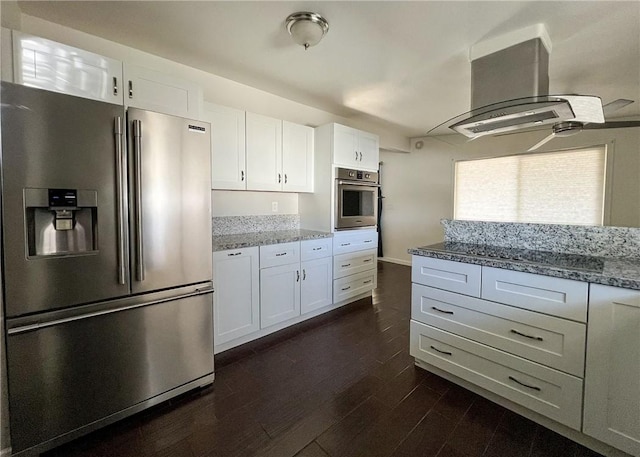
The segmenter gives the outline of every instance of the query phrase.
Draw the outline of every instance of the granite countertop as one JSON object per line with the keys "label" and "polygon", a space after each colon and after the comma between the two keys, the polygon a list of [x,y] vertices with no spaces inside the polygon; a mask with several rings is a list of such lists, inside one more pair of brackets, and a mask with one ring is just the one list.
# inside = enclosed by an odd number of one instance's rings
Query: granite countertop
{"label": "granite countertop", "polygon": [[628,258],[598,257],[592,256],[500,247],[456,242],[444,242],[436,244],[409,249],[410,254],[481,265],[575,280],[613,286],[640,290],[640,258]]}
{"label": "granite countertop", "polygon": [[213,252],[226,250],[291,242],[332,237],[333,233],[301,229],[296,230],[268,231],[213,236]]}

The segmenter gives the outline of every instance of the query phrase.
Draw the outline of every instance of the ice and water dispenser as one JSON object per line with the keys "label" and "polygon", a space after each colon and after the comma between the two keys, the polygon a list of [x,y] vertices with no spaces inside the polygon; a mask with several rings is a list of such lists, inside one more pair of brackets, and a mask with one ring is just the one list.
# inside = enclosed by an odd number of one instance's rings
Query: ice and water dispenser
{"label": "ice and water dispenser", "polygon": [[45,256],[78,255],[87,254],[98,250],[97,235],[97,192],[92,190],[62,189],[40,189],[26,188],[24,192],[24,200],[27,234],[27,254],[29,258]]}

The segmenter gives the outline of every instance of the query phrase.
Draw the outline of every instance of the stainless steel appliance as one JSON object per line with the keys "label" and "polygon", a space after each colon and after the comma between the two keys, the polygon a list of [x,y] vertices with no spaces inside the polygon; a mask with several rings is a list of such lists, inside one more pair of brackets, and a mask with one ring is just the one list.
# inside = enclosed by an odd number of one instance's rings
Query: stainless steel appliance
{"label": "stainless steel appliance", "polygon": [[156,113],[99,102],[2,82],[0,94],[2,105],[2,215],[4,284],[11,437],[14,455],[37,453],[178,394],[213,381],[212,293],[209,124]]}
{"label": "stainless steel appliance", "polygon": [[365,171],[341,168],[336,168],[335,207],[335,229],[339,230],[366,227],[370,228],[376,226],[377,222],[378,200],[378,173]]}

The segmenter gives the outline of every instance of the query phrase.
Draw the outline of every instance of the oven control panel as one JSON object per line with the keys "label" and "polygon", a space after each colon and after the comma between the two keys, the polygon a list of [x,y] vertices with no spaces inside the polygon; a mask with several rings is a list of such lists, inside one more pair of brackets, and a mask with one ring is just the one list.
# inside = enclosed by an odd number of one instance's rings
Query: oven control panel
{"label": "oven control panel", "polygon": [[339,179],[355,181],[370,183],[377,183],[378,179],[378,173],[359,170],[350,169],[342,168],[336,168],[336,179]]}

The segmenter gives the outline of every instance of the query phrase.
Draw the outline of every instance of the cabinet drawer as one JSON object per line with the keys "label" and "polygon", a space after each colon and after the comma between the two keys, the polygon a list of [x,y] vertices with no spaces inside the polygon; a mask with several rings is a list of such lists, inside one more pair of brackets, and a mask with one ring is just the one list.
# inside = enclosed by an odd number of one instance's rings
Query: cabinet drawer
{"label": "cabinet drawer", "polygon": [[360,273],[334,280],[334,286],[333,290],[334,304],[366,292],[372,290],[376,287],[376,270],[371,270],[366,272]]}
{"label": "cabinet drawer", "polygon": [[341,278],[345,276],[370,270],[376,268],[375,260],[376,256],[376,250],[368,250],[351,253],[342,254],[334,256],[333,263],[334,278]]}
{"label": "cabinet drawer", "polygon": [[305,261],[319,258],[330,257],[332,254],[333,243],[331,238],[323,238],[319,239],[305,240],[300,242],[301,250],[301,261]]}
{"label": "cabinet drawer", "polygon": [[482,274],[482,298],[552,315],[586,323],[587,311],[588,283],[565,279],[487,267],[483,267]]}
{"label": "cabinet drawer", "polygon": [[420,285],[412,284],[412,319],[432,326],[543,364],[582,378],[584,373],[586,325],[546,315]]}
{"label": "cabinet drawer", "polygon": [[377,232],[373,230],[353,230],[351,231],[335,233],[333,240],[333,255],[369,249],[377,247]]}
{"label": "cabinet drawer", "polygon": [[583,380],[524,359],[411,320],[410,335],[410,353],[415,357],[485,389],[548,417],[573,429],[581,430]]}
{"label": "cabinet drawer", "polygon": [[481,266],[414,255],[412,258],[412,282],[428,286],[446,290],[476,297],[480,297],[481,273]]}
{"label": "cabinet drawer", "polygon": [[300,242],[295,242],[261,246],[260,249],[260,269],[265,268],[296,263],[300,263]]}

